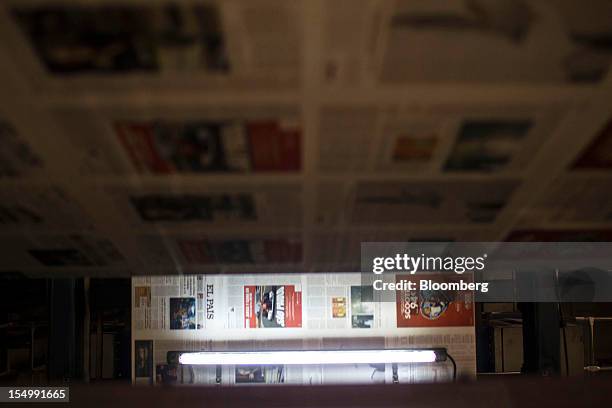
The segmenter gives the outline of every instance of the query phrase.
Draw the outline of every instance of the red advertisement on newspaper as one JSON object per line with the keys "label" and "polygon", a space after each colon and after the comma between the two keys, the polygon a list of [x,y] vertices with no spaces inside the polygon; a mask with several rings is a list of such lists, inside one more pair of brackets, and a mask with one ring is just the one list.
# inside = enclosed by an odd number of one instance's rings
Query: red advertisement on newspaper
{"label": "red advertisement on newspaper", "polygon": [[251,164],[254,171],[299,171],[301,168],[301,138],[299,128],[295,127],[284,127],[276,120],[268,121],[252,121],[247,124],[247,130],[249,137],[251,156]]}
{"label": "red advertisement on newspaper", "polygon": [[244,286],[244,323],[246,328],[291,328],[302,327],[302,293],[293,285],[269,286],[253,286]]}
{"label": "red advertisement on newspaper", "polygon": [[174,166],[161,154],[156,142],[155,131],[154,127],[148,123],[135,123],[123,124],[116,124],[116,130],[121,143],[129,155],[131,160],[139,172],[170,173],[176,172]]}
{"label": "red advertisement on newspaper", "polygon": [[445,286],[439,284],[446,283],[458,283],[462,280],[472,282],[471,276],[463,275],[453,275],[427,274],[425,275],[396,275],[396,282],[409,281],[414,283],[414,290],[397,291],[396,298],[397,327],[436,327],[469,326],[474,325],[474,296],[472,291],[466,290],[442,290]]}

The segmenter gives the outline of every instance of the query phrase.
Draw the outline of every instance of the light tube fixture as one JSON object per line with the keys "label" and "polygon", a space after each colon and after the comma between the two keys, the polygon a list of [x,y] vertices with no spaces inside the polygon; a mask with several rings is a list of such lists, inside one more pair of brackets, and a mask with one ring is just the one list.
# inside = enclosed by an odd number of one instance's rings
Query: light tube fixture
{"label": "light tube fixture", "polygon": [[221,351],[199,352],[184,352],[179,354],[179,363],[187,365],[316,365],[349,364],[422,363],[446,361],[447,356],[446,349],[390,349],[368,350],[304,350],[282,351]]}

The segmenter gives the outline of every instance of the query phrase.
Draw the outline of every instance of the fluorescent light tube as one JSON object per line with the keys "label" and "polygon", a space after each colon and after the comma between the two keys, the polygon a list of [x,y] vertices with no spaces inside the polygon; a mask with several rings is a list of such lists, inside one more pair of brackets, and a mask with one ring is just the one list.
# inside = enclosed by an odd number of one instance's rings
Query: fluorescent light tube
{"label": "fluorescent light tube", "polygon": [[242,352],[234,351],[202,352],[184,352],[179,355],[179,363],[187,365],[319,365],[342,364],[373,364],[396,363],[423,363],[441,361],[445,361],[447,355],[445,349],[424,349],[420,350],[394,349],[386,349],[384,350],[335,350],[275,351],[246,351]]}

